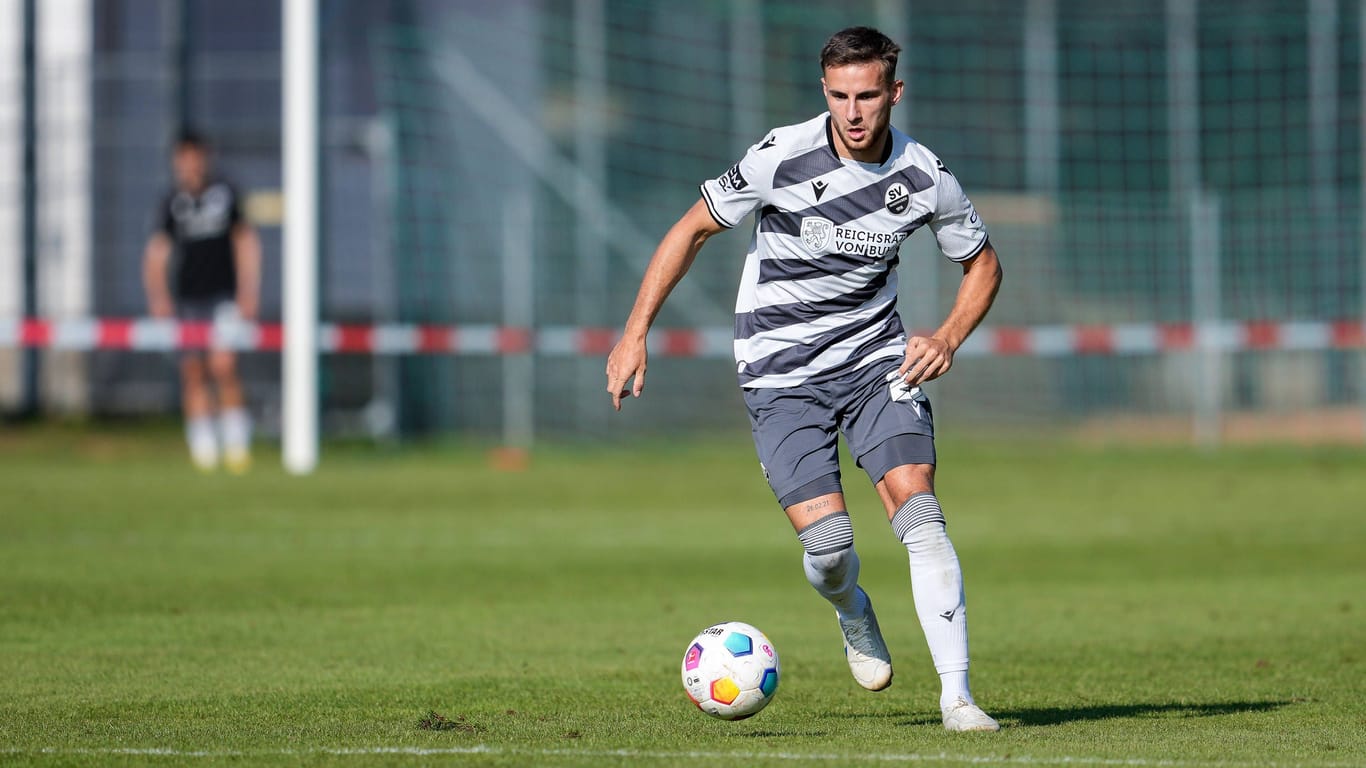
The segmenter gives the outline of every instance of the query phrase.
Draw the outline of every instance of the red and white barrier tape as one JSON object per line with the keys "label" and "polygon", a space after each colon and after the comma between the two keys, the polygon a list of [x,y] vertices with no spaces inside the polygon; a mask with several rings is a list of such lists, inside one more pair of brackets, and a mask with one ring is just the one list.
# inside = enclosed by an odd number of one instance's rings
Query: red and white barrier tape
{"label": "red and white barrier tape", "polygon": [[[1199,350],[1203,351],[1366,349],[1366,322],[1355,320],[1330,321],[1246,322],[1187,324],[1046,325],[1023,327],[982,327],[957,351],[960,357],[1007,356],[1060,357],[1079,355],[1132,355]],[[322,324],[319,335],[320,352],[344,354],[388,354],[518,355],[532,352],[550,356],[604,356],[617,339],[618,329],[565,326],[548,326],[535,329],[487,325]],[[274,323],[182,323],[171,320],[91,318],[41,319],[0,318],[0,348],[23,347],[78,351],[105,350],[163,351],[216,347],[247,351],[279,351],[283,345],[283,327]],[[731,359],[733,346],[730,327],[692,329],[659,329],[651,332],[649,342],[653,355]]]}

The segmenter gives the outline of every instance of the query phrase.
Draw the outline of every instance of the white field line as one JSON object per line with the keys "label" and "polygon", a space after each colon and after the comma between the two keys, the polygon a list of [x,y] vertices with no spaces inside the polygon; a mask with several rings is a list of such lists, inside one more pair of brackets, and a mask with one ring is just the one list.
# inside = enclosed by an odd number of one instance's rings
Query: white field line
{"label": "white field line", "polygon": [[404,746],[351,747],[268,750],[185,750],[170,748],[50,748],[30,749],[0,748],[0,755],[113,756],[137,756],[183,758],[221,758],[397,755],[418,757],[476,755],[546,757],[613,758],[637,758],[643,760],[766,760],[800,762],[954,763],[968,765],[1079,766],[1131,766],[1135,768],[1359,768],[1359,763],[1325,762],[1274,762],[1168,760],[1074,756],[1035,757],[1026,755],[1003,755],[985,756],[942,753],[815,753],[747,751],[660,751],[627,749],[605,750],[583,749],[543,749],[473,745],[466,747],[433,748]]}

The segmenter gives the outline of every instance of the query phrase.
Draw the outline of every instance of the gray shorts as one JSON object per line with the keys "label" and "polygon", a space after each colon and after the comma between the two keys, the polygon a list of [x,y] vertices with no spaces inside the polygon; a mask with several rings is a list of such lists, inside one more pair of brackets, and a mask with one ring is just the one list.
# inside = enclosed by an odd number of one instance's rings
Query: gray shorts
{"label": "gray shorts", "polygon": [[218,296],[216,297],[202,297],[180,298],[176,300],[175,309],[177,318],[180,322],[206,326],[208,335],[204,345],[182,349],[180,353],[181,360],[191,356],[197,358],[217,348],[214,343],[215,331],[220,325],[239,323],[239,316],[235,299],[231,296]]}
{"label": "gray shorts", "polygon": [[221,296],[177,298],[175,302],[176,317],[183,322],[204,323],[213,323],[222,319],[226,315],[230,315],[236,311],[235,299],[230,294]]}
{"label": "gray shorts", "polygon": [[829,380],[782,388],[752,388],[743,390],[758,456],[772,490],[783,508],[828,493],[841,492],[837,439],[842,432],[851,453],[875,484],[892,468],[907,464],[935,464],[931,402],[920,388],[907,388],[895,374],[902,361],[901,357],[884,359]]}

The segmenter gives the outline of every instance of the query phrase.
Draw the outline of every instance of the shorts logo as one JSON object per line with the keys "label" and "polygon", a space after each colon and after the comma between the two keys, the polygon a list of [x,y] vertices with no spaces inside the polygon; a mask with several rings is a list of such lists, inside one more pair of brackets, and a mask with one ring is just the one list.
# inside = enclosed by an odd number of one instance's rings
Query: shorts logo
{"label": "shorts logo", "polygon": [[928,401],[920,387],[909,385],[899,372],[895,370],[888,373],[885,377],[889,384],[889,396],[895,402],[905,402],[915,411],[917,418],[925,420],[927,408],[921,408],[928,405]]}
{"label": "shorts logo", "polygon": [[909,209],[910,201],[910,195],[903,183],[897,182],[889,186],[885,191],[884,200],[888,211],[897,215],[903,214]]}
{"label": "shorts logo", "polygon": [[730,168],[727,172],[717,179],[719,186],[725,191],[733,191],[737,192],[744,189],[748,186],[748,182],[743,176],[738,163]]}
{"label": "shorts logo", "polygon": [[834,224],[830,220],[820,217],[804,217],[801,221],[801,228],[800,233],[803,244],[807,250],[814,254],[820,254],[828,248],[833,240]]}

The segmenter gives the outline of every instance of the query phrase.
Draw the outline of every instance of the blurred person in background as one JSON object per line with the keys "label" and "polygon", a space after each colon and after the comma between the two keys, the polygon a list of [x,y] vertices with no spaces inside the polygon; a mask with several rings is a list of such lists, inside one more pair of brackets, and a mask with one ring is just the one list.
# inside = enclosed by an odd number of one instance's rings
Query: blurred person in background
{"label": "blurred person in background", "polygon": [[[878,492],[895,535],[908,550],[914,604],[941,684],[939,706],[948,731],[996,731],[1000,725],[977,706],[968,686],[968,641],[962,573],[934,487],[936,457],[931,406],[920,385],[948,373],[956,351],[990,310],[1003,275],[983,222],[957,180],[933,152],[889,124],[904,87],[894,74],[900,47],[873,28],[853,27],[834,34],[821,51],[822,84],[828,111],[803,123],[775,128],[726,173],[701,185],[701,197],[666,234],[649,264],[623,334],[607,360],[607,390],[618,411],[624,397],[641,395],[645,382],[647,330],[707,239],[758,212],[737,298],[735,332],[737,370],[762,470],[803,547],[803,568],[810,585],[835,608],[851,674],[864,689],[883,690],[892,682],[892,664],[870,598],[858,583],[859,562],[840,480],[837,440],[840,433]],[[898,250],[908,235],[928,225],[945,257],[961,266],[963,275],[953,307],[937,331],[908,338],[896,310]]]}
{"label": "blurred person in background", "polygon": [[[156,228],[145,246],[143,274],[150,314],[158,318],[176,318],[182,322],[211,323],[219,327],[257,319],[261,252],[258,235],[244,217],[236,189],[212,173],[210,148],[206,138],[188,130],[177,139],[171,156],[175,187],[164,197],[156,211]],[[233,350],[212,346],[207,350],[184,350],[179,363],[186,436],[193,465],[203,471],[213,471],[221,461],[230,472],[243,473],[250,467],[250,420]]]}

